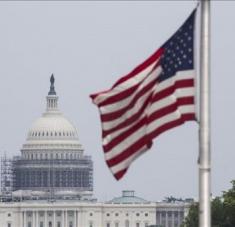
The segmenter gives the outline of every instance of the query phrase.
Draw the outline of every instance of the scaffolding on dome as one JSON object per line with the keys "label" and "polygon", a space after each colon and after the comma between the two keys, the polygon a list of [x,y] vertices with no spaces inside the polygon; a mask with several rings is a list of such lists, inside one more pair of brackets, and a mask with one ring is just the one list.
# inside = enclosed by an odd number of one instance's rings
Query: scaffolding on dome
{"label": "scaffolding on dome", "polygon": [[34,199],[38,200],[43,199],[48,199],[49,201],[60,200],[60,199],[65,200],[93,200],[92,196],[93,188],[93,164],[90,156],[83,156],[83,158],[75,159],[48,159],[44,160],[34,159],[25,159],[19,156],[15,156],[11,159],[5,155],[1,159],[1,188],[0,201],[8,201],[29,200]]}
{"label": "scaffolding on dome", "polygon": [[13,190],[13,160],[12,158],[8,158],[5,153],[5,155],[1,157],[1,188],[1,192],[3,196],[10,196]]}

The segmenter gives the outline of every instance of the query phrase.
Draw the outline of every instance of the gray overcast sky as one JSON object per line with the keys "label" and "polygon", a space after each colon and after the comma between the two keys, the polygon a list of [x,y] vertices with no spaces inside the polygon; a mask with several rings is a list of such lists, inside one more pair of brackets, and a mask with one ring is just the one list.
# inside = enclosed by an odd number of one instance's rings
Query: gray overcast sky
{"label": "gray overcast sky", "polygon": [[[167,132],[155,139],[152,149],[135,161],[124,178],[118,182],[112,176],[104,161],[101,143],[101,129],[98,110],[89,98],[89,94],[105,89],[110,88],[119,77],[127,73],[149,56],[167,40],[185,20],[197,3],[192,1],[108,2],[61,2],[20,2],[0,2],[0,104],[1,108],[0,121],[0,151],[2,155],[5,150],[10,156],[19,154],[21,146],[25,141],[27,132],[34,120],[39,117],[45,109],[45,97],[49,88],[49,77],[53,71],[56,80],[55,84],[61,110],[78,129],[80,140],[87,154],[92,155],[94,163],[94,188],[95,196],[101,200],[106,200],[119,195],[123,189],[134,189],[139,196],[152,200],[159,200],[170,195],[178,197],[198,197],[198,127],[195,122],[191,122]],[[230,188],[230,181],[235,178],[234,127],[235,123],[234,88],[235,18],[235,2],[231,1],[212,2],[212,145],[212,189],[213,195],[220,195],[222,191]]]}

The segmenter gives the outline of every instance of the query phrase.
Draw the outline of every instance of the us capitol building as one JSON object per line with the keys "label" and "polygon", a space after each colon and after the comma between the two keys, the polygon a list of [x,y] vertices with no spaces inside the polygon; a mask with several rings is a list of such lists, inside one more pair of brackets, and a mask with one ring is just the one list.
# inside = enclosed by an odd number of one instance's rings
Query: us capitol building
{"label": "us capitol building", "polygon": [[58,109],[58,98],[54,86],[54,76],[52,75],[50,79],[50,89],[46,98],[46,110],[39,119],[37,119],[29,130],[26,141],[23,145],[21,151],[21,156],[16,156],[12,158],[1,157],[1,183],[0,206],[0,227],[180,227],[184,218],[187,214],[190,205],[190,201],[170,202],[151,202],[135,196],[134,191],[123,191],[121,196],[106,202],[99,202],[93,196],[93,163],[91,157],[84,155],[84,151],[79,141],[77,130],[64,116]]}

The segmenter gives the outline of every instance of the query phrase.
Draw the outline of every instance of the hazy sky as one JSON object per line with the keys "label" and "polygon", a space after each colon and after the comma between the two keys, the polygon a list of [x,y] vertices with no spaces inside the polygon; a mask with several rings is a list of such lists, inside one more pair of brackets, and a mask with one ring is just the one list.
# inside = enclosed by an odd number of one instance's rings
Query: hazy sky
{"label": "hazy sky", "polygon": [[[54,73],[56,90],[59,97],[59,107],[66,117],[78,128],[79,138],[87,154],[91,155],[94,162],[94,192],[96,197],[101,200],[107,200],[120,195],[123,189],[133,189],[141,197],[151,200],[162,200],[165,196],[188,197],[198,197],[198,126],[195,122],[191,122],[167,132],[155,139],[153,148],[133,163],[128,172],[122,180],[116,181],[105,164],[101,143],[101,126],[97,107],[90,101],[89,94],[110,88],[117,79],[128,72],[150,55],[170,37],[184,21],[196,5],[196,1],[176,1],[110,2],[106,1],[76,2],[54,2],[16,2],[0,2],[0,125],[0,149],[1,155],[5,152],[10,155],[19,155],[21,147],[25,141],[28,130],[34,121],[44,112],[46,105],[45,98],[49,88],[49,76]],[[234,144],[235,108],[234,98],[235,70],[234,65],[235,41],[235,1],[214,1],[212,5],[212,81],[211,86],[212,106],[212,192],[214,196],[229,188],[231,179],[235,179],[235,157]]]}

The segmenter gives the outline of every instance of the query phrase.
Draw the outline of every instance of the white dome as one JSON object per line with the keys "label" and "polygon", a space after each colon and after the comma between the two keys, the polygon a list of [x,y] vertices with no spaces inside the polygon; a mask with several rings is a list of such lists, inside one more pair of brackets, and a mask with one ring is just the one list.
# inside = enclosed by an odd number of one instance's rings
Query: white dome
{"label": "white dome", "polygon": [[41,150],[50,149],[55,150],[62,149],[77,150],[81,151],[82,149],[78,139],[78,134],[76,129],[63,115],[58,109],[57,105],[58,99],[55,92],[53,85],[51,85],[50,90],[47,97],[46,96],[47,101],[47,105],[46,112],[39,118],[34,122],[28,133],[26,142],[23,146],[22,151],[30,151]]}
{"label": "white dome", "polygon": [[30,130],[29,131],[27,139],[28,141],[37,140],[78,140],[78,136],[76,128],[60,113],[44,113],[42,117],[38,118],[33,124]]}

